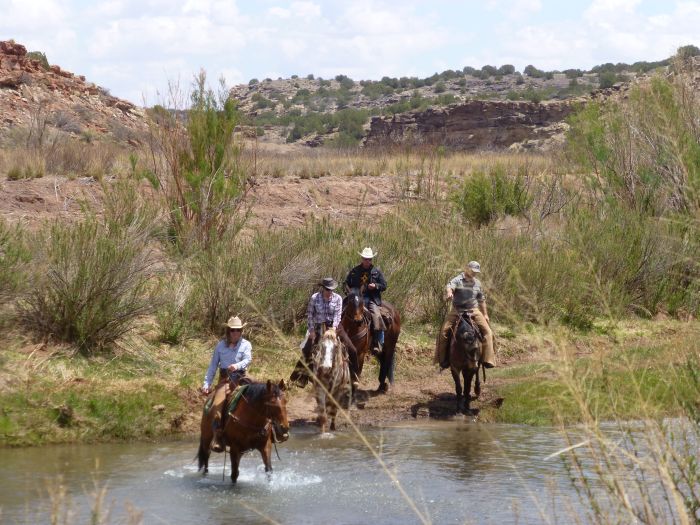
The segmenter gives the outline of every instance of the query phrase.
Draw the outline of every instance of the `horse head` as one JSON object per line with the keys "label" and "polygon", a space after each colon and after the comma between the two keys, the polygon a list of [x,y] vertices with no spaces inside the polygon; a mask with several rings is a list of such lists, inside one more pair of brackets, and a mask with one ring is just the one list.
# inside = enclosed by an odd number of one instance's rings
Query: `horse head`
{"label": "horse head", "polygon": [[339,341],[335,330],[330,328],[321,336],[318,344],[314,350],[313,360],[317,371],[330,370],[334,365],[336,360],[337,350],[339,346]]}
{"label": "horse head", "polygon": [[275,385],[269,379],[266,386],[267,390],[265,398],[266,414],[273,426],[273,437],[276,442],[283,442],[289,439],[289,425],[286,404],[286,399],[284,395],[286,388],[284,380],[281,380],[279,384]]}
{"label": "horse head", "polygon": [[465,356],[469,362],[470,368],[476,367],[481,356],[481,352],[479,334],[475,325],[468,313],[463,313],[459,318],[455,332],[455,344],[463,351]]}
{"label": "horse head", "polygon": [[363,299],[364,285],[360,288],[350,288],[347,295],[345,310],[357,324],[363,322],[365,313],[365,308]]}

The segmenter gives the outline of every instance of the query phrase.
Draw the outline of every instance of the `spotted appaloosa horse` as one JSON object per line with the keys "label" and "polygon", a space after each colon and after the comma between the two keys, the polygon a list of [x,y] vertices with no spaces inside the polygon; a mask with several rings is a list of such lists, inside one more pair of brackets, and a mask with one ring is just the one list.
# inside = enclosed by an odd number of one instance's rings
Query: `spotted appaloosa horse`
{"label": "spotted appaloosa horse", "polygon": [[[289,437],[289,427],[284,392],[286,387],[283,380],[277,385],[268,380],[267,383],[254,383],[246,385],[232,413],[226,415],[224,420],[223,435],[224,445],[229,447],[232,467],[231,480],[236,483],[239,473],[239,462],[244,452],[255,449],[259,451],[265,465],[265,472],[272,472],[271,455],[272,444],[286,441]],[[205,411],[202,418],[200,442],[198,453],[199,469],[207,473],[213,435],[210,419]],[[225,407],[230,406],[228,398]]]}
{"label": "spotted appaloosa horse", "polygon": [[[457,398],[457,410],[469,413],[471,398],[470,392],[472,380],[476,377],[474,389],[475,397],[479,397],[481,389],[479,377],[479,362],[481,358],[481,337],[475,322],[472,321],[469,312],[463,312],[458,318],[449,351],[450,370],[454,381]],[[462,388],[460,372],[464,379],[464,391]]]}
{"label": "spotted appaloosa horse", "polygon": [[317,420],[321,433],[326,432],[326,425],[330,417],[330,431],[336,430],[335,422],[338,406],[348,410],[352,393],[351,388],[350,372],[347,353],[344,347],[340,342],[334,329],[329,329],[322,334],[318,343],[312,350],[312,356],[313,370],[315,374],[314,382],[317,405]]}
{"label": "spotted appaloosa horse", "polygon": [[[365,359],[370,350],[372,339],[370,314],[364,304],[361,290],[355,289],[350,289],[345,301],[341,322],[357,353],[358,378],[361,374]],[[380,365],[379,374],[379,385],[377,391],[381,393],[387,393],[389,388],[387,382],[394,384],[394,367],[396,346],[401,328],[401,319],[398,310],[388,302],[382,301],[383,316],[388,321],[385,333],[383,347],[377,356]]]}

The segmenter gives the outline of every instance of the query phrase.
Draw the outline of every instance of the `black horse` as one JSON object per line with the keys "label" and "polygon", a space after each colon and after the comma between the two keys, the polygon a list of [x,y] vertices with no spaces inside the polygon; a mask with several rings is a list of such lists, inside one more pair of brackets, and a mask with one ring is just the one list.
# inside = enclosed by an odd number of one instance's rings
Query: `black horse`
{"label": "black horse", "polygon": [[[481,389],[479,377],[479,364],[481,357],[481,342],[483,338],[476,324],[472,319],[469,312],[462,312],[459,317],[453,332],[454,336],[450,345],[449,356],[450,370],[454,381],[457,398],[458,410],[467,413],[471,413],[470,406],[471,398],[470,394],[472,381],[475,376],[476,378],[474,389],[475,398],[479,397]],[[464,391],[462,387],[460,372],[464,379]]]}

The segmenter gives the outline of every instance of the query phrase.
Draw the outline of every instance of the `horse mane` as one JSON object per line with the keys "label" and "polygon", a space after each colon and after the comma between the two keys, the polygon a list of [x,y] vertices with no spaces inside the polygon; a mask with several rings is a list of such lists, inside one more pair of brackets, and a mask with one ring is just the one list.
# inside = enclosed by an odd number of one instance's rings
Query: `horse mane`
{"label": "horse mane", "polygon": [[[245,397],[248,402],[255,402],[264,399],[267,394],[267,382],[255,382],[247,385],[245,393]],[[278,385],[273,382],[272,385],[272,394],[276,397],[280,397],[282,393]]]}
{"label": "horse mane", "polygon": [[323,339],[337,339],[337,334],[335,329],[333,328],[329,328],[323,333],[322,338]]}

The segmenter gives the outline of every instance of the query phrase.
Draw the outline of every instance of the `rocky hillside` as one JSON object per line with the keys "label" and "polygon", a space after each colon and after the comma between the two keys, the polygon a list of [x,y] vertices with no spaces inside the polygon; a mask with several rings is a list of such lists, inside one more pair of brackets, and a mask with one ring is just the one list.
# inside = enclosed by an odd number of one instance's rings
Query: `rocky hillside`
{"label": "rocky hillside", "polygon": [[423,111],[405,113],[388,117],[374,117],[364,143],[369,146],[384,146],[395,143],[416,143],[436,145],[467,151],[510,148],[515,149],[525,148],[546,149],[555,145],[560,141],[567,126],[563,121],[574,110],[574,104],[567,102],[546,102],[542,103],[474,100],[443,108],[433,108]]}
{"label": "rocky hillside", "polygon": [[[239,102],[240,107],[263,140],[292,143],[297,142],[310,146],[329,145],[348,146],[365,144],[372,145],[410,141],[422,143],[440,144],[459,149],[475,149],[512,147],[538,147],[551,145],[564,128],[562,121],[571,110],[571,103],[601,92],[620,90],[652,71],[668,67],[672,59],[656,62],[637,62],[633,64],[603,64],[586,71],[575,69],[545,72],[529,65],[520,73],[512,65],[485,66],[478,70],[468,67],[458,71],[448,70],[423,79],[412,77],[393,78],[385,77],[378,81],[355,81],[342,74],[330,80],[308,76],[304,78],[251,80],[248,84],[234,87],[230,92]],[[695,46],[683,46],[678,54],[694,55],[700,52]]]}
{"label": "rocky hillside", "polygon": [[146,128],[143,110],[124,100],[111,96],[107,90],[87,81],[84,76],[76,75],[57,66],[48,64],[42,54],[28,54],[25,47],[12,41],[0,41],[0,144],[17,140],[16,134],[21,131],[32,130],[36,133],[45,133],[50,130],[89,140],[99,137],[109,138],[124,143],[137,144],[142,133]]}

